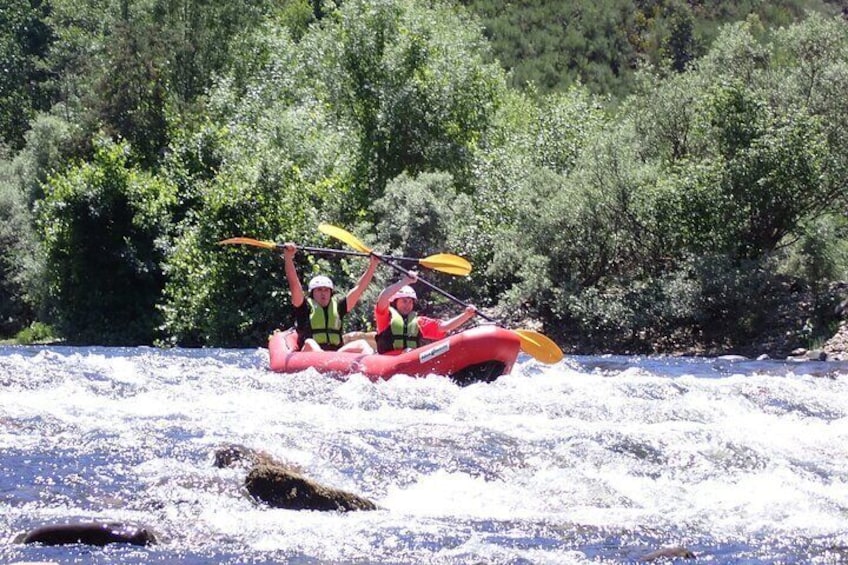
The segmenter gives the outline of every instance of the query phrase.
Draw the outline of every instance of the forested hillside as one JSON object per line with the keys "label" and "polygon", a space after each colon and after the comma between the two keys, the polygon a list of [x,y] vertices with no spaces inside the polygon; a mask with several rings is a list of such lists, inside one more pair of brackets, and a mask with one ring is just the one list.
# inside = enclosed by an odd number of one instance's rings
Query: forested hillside
{"label": "forested hillside", "polygon": [[495,56],[510,73],[510,84],[520,89],[532,84],[541,92],[562,90],[577,83],[585,85],[594,93],[622,96],[633,91],[636,81],[636,71],[646,66],[665,67],[680,71],[693,60],[704,55],[716,37],[722,24],[746,20],[753,15],[765,29],[775,29],[800,20],[809,11],[835,16],[848,6],[844,0],[795,0],[722,2],[669,0],[603,0],[560,2],[537,0],[510,2],[503,0],[460,0],[463,4],[479,15]]}
{"label": "forested hillside", "polygon": [[[218,240],[239,235],[319,246],[339,246],[315,229],[320,221],[345,227],[379,251],[419,257],[445,250],[468,258],[475,270],[463,279],[426,271],[421,275],[480,307],[496,307],[508,320],[534,318],[565,348],[636,352],[663,349],[731,350],[773,334],[785,342],[818,340],[833,330],[831,282],[846,278],[846,197],[848,193],[848,26],[832,5],[757,5],[758,17],[739,4],[697,4],[613,5],[565,3],[549,17],[537,6],[405,2],[401,0],[289,1],[221,0],[8,0],[0,12],[0,52],[6,64],[0,78],[0,333],[24,340],[53,336],[69,343],[253,346],[293,319],[280,258],[269,251],[217,245]],[[298,253],[300,273],[329,272],[341,288],[350,288],[365,263]],[[351,323],[367,329],[378,286],[397,276],[382,266]],[[511,49],[509,37],[527,36],[526,53]],[[545,39],[531,39],[537,21],[547,21]],[[424,292],[425,304],[453,308]],[[788,302],[798,311],[777,320]]]}

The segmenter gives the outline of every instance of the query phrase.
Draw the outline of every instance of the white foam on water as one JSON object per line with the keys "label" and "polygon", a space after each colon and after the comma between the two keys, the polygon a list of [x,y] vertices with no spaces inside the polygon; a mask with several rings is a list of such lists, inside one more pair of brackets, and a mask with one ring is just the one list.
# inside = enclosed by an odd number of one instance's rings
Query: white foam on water
{"label": "white foam on water", "polygon": [[[174,551],[232,551],[255,559],[305,557],[327,561],[463,561],[473,557],[489,561],[581,562],[581,551],[538,537],[538,524],[553,524],[579,539],[582,531],[645,532],[747,544],[756,539],[827,539],[838,545],[848,533],[848,378],[820,378],[798,368],[780,374],[746,373],[742,363],[716,371],[711,365],[596,358],[590,369],[568,359],[550,368],[523,357],[511,374],[491,383],[459,387],[442,377],[414,378],[402,376],[374,383],[359,374],[342,381],[310,371],[290,376],[267,372],[263,350],[162,351],[58,348],[0,354],[0,446],[17,472],[4,486],[11,495],[0,502],[0,525],[8,530],[36,519],[46,521],[69,515],[125,519],[160,526]],[[373,499],[381,510],[346,514],[276,510],[254,504],[240,489],[245,469],[214,469],[211,453],[224,444],[243,444],[300,467],[311,479]],[[60,456],[77,469],[49,467]]]}

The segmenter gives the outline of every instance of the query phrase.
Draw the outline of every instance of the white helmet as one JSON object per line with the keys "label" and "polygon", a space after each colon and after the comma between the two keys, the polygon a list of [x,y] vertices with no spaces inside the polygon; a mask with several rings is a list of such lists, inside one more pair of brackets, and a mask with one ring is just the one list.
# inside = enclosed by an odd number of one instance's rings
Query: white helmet
{"label": "white helmet", "polygon": [[308,286],[308,292],[312,292],[314,290],[318,288],[329,288],[330,290],[334,290],[334,285],[331,279],[326,276],[320,275],[314,277],[309,281]]}
{"label": "white helmet", "polygon": [[417,295],[414,289],[410,286],[407,285],[400,288],[391,298],[390,302],[394,302],[396,300],[400,298],[411,298],[417,301]]}

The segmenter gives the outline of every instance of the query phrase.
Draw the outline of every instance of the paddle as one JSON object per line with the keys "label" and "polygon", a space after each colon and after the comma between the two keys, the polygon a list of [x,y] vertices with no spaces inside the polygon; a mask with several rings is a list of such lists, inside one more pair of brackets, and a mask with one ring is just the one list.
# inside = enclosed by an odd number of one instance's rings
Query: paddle
{"label": "paddle", "polygon": [[[414,263],[426,268],[454,275],[465,276],[471,272],[471,264],[460,256],[444,253],[438,253],[421,259],[412,257],[394,256],[385,256],[391,260]],[[234,237],[217,242],[220,244],[244,244],[271,250],[279,251],[283,250],[283,245],[272,241],[266,241],[245,237]],[[372,252],[362,250],[369,248],[363,246],[357,251],[353,251],[303,246],[298,246],[298,249],[315,254],[341,255],[367,257]]]}
{"label": "paddle", "polygon": [[[522,350],[541,362],[551,364],[559,362],[563,357],[563,352],[551,339],[536,331],[524,329],[512,330],[519,337]],[[319,230],[326,234],[341,240],[361,252],[371,251],[362,242],[353,235],[341,228],[327,224],[319,224]],[[421,283],[459,305],[468,308],[468,304],[424,279],[417,277],[417,282]],[[402,274],[410,275],[410,272],[393,262],[389,258],[378,254],[380,259]],[[476,314],[490,322],[497,323],[497,321],[477,310]]]}

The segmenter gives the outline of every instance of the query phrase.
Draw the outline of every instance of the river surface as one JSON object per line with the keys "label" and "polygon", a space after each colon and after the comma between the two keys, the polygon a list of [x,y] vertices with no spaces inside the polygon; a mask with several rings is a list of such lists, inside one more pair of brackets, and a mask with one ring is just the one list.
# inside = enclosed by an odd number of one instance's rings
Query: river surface
{"label": "river surface", "polygon": [[[439,376],[418,379],[399,376],[377,384],[357,375],[344,382],[310,371],[288,376],[268,372],[266,350],[32,347],[0,346],[0,562],[74,563],[470,563],[635,563],[656,549],[683,545],[697,556],[697,564],[848,563],[848,364],[649,357],[569,357],[553,367],[522,355],[511,373],[492,383],[460,387]],[[272,509],[252,502],[243,491],[245,469],[214,467],[213,452],[224,444],[243,444],[300,467],[308,478],[367,497],[381,508],[371,512],[329,513]],[[161,541],[147,548],[124,545],[47,547],[14,543],[15,536],[38,526],[75,521],[117,521],[148,526]]]}

